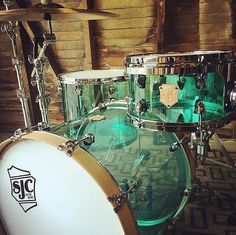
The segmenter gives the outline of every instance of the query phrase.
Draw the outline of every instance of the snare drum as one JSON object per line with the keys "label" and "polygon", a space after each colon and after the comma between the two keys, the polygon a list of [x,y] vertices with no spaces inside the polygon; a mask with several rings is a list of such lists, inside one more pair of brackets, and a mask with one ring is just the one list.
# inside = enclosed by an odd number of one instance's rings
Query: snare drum
{"label": "snare drum", "polygon": [[62,74],[59,75],[59,79],[62,91],[64,111],[64,118],[66,122],[81,119],[82,117],[86,117],[88,112],[100,103],[104,103],[113,100],[123,100],[126,96],[128,92],[128,83],[124,76],[124,70],[120,69],[112,69],[108,70],[96,70],[80,71]]}
{"label": "snare drum", "polygon": [[126,70],[129,80],[129,117],[131,122],[136,123],[141,127],[154,130],[181,131],[195,131],[199,120],[198,105],[200,101],[204,106],[204,110],[202,114],[203,122],[210,123],[217,127],[226,124],[229,120],[230,108],[229,110],[230,103],[226,101],[226,91],[225,87],[226,81],[232,75],[230,70],[232,59],[231,52],[225,51],[195,51],[197,52],[141,55],[128,56],[125,60]]}
{"label": "snare drum", "polygon": [[4,142],[0,146],[0,215],[1,221],[8,235],[56,235],[77,234],[90,235],[94,234],[101,235],[110,234],[114,235],[129,234],[135,235],[138,234],[137,226],[128,203],[125,199],[119,211],[115,212],[114,209],[118,204],[109,198],[121,194],[120,189],[110,173],[87,153],[82,148],[77,148],[71,157],[68,157],[64,151],[59,151],[58,146],[66,142],[66,139],[55,135],[43,132],[33,132],[22,136],[20,140],[12,142],[10,139]]}
{"label": "snare drum", "polygon": [[[141,233],[149,235],[156,234],[162,230],[165,226],[166,222],[178,216],[186,204],[188,199],[183,192],[191,187],[192,178],[194,178],[194,169],[192,160],[182,147],[173,153],[169,150],[171,143],[179,141],[175,134],[166,132],[151,132],[144,129],[140,129],[127,122],[127,108],[126,103],[115,103],[107,105],[105,110],[93,109],[87,119],[78,131],[81,137],[88,133],[92,133],[95,137],[95,142],[89,147],[84,146],[87,150],[97,160],[110,172],[122,189],[124,191],[130,190],[134,184],[138,186],[128,194],[128,199]],[[133,129],[134,136],[129,135]]]}

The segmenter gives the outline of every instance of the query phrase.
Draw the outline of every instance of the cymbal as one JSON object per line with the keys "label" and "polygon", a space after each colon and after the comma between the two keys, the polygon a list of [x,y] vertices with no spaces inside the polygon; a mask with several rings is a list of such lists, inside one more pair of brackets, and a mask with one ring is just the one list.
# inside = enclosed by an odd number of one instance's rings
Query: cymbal
{"label": "cymbal", "polygon": [[45,15],[46,17],[50,16],[51,20],[54,21],[65,21],[88,20],[93,20],[110,19],[118,16],[119,15],[103,11],[93,10],[76,9],[64,8],[60,7],[60,5],[56,4],[45,5],[41,4],[37,4],[35,7],[29,8],[23,8],[8,10],[4,10],[0,11],[0,21],[38,21],[47,20],[47,17],[45,20]]}

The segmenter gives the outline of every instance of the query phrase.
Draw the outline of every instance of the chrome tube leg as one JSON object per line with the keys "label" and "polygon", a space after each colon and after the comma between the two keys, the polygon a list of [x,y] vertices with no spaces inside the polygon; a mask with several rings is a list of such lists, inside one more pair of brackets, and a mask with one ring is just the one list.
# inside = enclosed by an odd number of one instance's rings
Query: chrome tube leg
{"label": "chrome tube leg", "polygon": [[43,126],[43,128],[49,128],[50,126],[49,116],[48,113],[48,109],[50,101],[50,95],[47,93],[46,92],[44,80],[43,75],[43,69],[44,65],[42,59],[38,59],[38,58],[34,60],[34,64],[36,69],[35,72],[36,86],[37,84],[38,93],[39,93],[36,101],[39,103],[39,108],[40,108]]}
{"label": "chrome tube leg", "polygon": [[[22,69],[21,62],[17,54],[16,41],[16,32],[15,28],[12,23],[12,22],[9,21],[8,23],[5,23],[1,25],[1,31],[7,34],[7,35],[11,41],[13,53],[12,61],[12,65],[14,65],[17,77],[18,87],[17,93],[17,97],[20,99],[23,115],[25,126],[27,128],[31,128],[32,124],[31,119],[29,104],[27,94],[26,96],[25,91],[23,83]],[[6,9],[8,9],[8,5],[6,5]]]}

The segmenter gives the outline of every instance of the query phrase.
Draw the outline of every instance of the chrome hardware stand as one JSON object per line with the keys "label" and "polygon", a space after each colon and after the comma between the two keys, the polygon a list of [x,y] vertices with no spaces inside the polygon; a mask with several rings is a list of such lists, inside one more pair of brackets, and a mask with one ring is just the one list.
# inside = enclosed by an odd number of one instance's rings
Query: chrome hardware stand
{"label": "chrome hardware stand", "polygon": [[50,97],[49,93],[46,92],[44,79],[43,75],[43,71],[47,64],[47,61],[43,56],[46,49],[50,44],[55,43],[56,39],[55,35],[52,32],[51,20],[51,16],[47,14],[45,14],[44,19],[48,21],[49,33],[45,33],[43,34],[43,38],[39,38],[43,40],[43,46],[38,56],[37,55],[38,38],[35,38],[35,42],[34,49],[33,58],[29,58],[29,62],[33,64],[34,68],[31,74],[32,81],[31,79],[32,86],[33,85],[37,85],[38,92],[39,94],[37,97],[36,101],[37,103],[38,101],[42,119],[42,126],[46,129],[50,129],[50,123],[48,113],[48,109],[50,101]]}
{"label": "chrome hardware stand", "polygon": [[[25,93],[23,82],[22,69],[21,62],[17,54],[16,37],[15,27],[11,21],[8,22],[1,25],[1,30],[2,32],[7,34],[7,35],[11,41],[12,49],[13,50],[12,65],[14,65],[17,77],[18,87],[17,93],[17,97],[20,99],[23,115],[25,126],[25,127],[30,128],[32,124],[31,121],[30,111],[28,102],[28,98],[26,94]],[[3,0],[3,4],[5,5],[6,10],[8,10],[10,5],[13,3],[13,0]]]}

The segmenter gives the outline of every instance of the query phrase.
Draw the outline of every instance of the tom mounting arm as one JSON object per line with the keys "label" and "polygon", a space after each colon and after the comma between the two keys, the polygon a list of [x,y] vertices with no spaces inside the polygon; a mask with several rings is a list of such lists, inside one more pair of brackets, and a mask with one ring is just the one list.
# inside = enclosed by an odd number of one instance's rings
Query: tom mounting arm
{"label": "tom mounting arm", "polygon": [[[33,84],[37,85],[38,92],[39,94],[36,100],[39,104],[42,120],[43,126],[45,126],[45,129],[50,129],[50,124],[48,112],[49,105],[50,101],[50,97],[49,93],[46,92],[43,74],[43,71],[48,61],[44,59],[43,56],[46,49],[50,44],[55,42],[56,38],[54,34],[52,33],[51,18],[50,14],[45,14],[44,17],[48,22],[49,32],[43,34],[43,37],[36,37],[34,41],[33,54],[33,58],[29,61],[34,64],[34,68],[31,74],[31,78],[36,78],[34,79],[33,80]],[[43,45],[38,55],[38,44],[43,41]]]}

